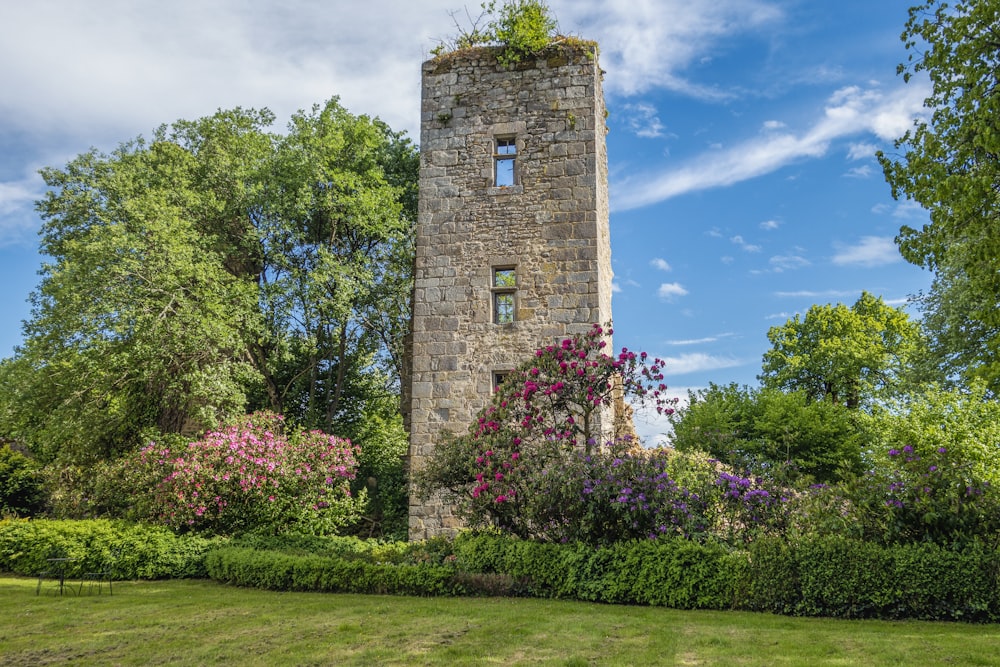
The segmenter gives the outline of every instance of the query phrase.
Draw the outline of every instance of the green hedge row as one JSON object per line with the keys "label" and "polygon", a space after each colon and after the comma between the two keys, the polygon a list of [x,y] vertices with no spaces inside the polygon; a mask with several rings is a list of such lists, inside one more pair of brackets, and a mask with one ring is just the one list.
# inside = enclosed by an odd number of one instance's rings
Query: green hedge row
{"label": "green hedge row", "polygon": [[220,542],[190,535],[178,536],[166,528],[108,520],[42,520],[10,519],[0,521],[0,571],[32,576],[51,567],[46,558],[65,557],[74,559],[66,570],[71,578],[83,572],[97,571],[105,563],[112,562],[116,579],[202,578],[207,576],[204,561],[206,553]]}
{"label": "green hedge row", "polygon": [[358,559],[347,559],[340,556],[293,553],[244,547],[224,547],[207,554],[206,563],[209,576],[218,581],[234,585],[284,591],[312,591],[353,593],[417,595],[448,595],[456,593],[453,567],[428,563],[411,564],[374,562]]}
{"label": "green hedge row", "polygon": [[802,538],[790,544],[775,540],[760,540],[750,547],[747,573],[742,579],[738,608],[799,615],[863,618],[987,621],[1000,621],[1000,552],[978,542],[953,550],[932,543],[906,544],[887,547],[867,542],[827,536]]}
{"label": "green hedge row", "polygon": [[655,605],[683,609],[753,610],[785,614],[834,617],[982,621],[1000,621],[1000,551],[978,542],[955,550],[928,543],[887,547],[840,537],[807,536],[793,541],[760,538],[745,550],[733,550],[723,545],[674,539],[622,543],[603,548],[533,542],[492,534],[464,533],[453,541],[441,539],[418,543],[382,543],[351,538],[249,537],[231,542],[175,534],[164,528],[104,520],[62,521],[0,520],[0,571],[30,576],[48,568],[47,557],[75,558],[68,576],[95,570],[110,557],[114,559],[117,579],[209,577],[226,583],[266,589],[414,595],[495,595],[564,598],[610,603]]}
{"label": "green hedge row", "polygon": [[634,541],[600,548],[580,544],[572,545],[547,544],[518,540],[504,536],[462,534],[455,541],[456,564],[464,572],[509,576],[526,595],[585,600],[600,602],[655,605],[683,609],[728,609],[734,606],[734,584],[739,573],[745,570],[746,556],[718,544],[701,544],[685,540]]}
{"label": "green hedge row", "polygon": [[748,550],[732,551],[720,544],[701,544],[682,540],[638,541],[598,549],[576,545],[542,544],[493,535],[462,535],[454,543],[460,571],[509,576],[517,585],[516,590],[535,596],[570,598],[603,602],[656,605],[682,609],[724,609],[762,611],[795,615],[864,618],[988,621],[1000,620],[1000,552],[977,543],[955,551],[930,543],[887,547],[839,537],[805,537],[791,543],[776,539],[756,541]]}

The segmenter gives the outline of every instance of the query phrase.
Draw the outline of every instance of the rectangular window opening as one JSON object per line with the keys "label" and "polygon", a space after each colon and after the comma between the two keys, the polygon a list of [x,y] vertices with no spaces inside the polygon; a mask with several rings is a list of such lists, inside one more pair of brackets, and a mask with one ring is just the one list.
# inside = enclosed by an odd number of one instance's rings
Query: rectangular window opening
{"label": "rectangular window opening", "polygon": [[516,184],[515,166],[517,151],[516,142],[515,138],[496,138],[496,149],[494,155],[495,171],[495,187],[510,187]]}
{"label": "rectangular window opening", "polygon": [[510,371],[494,371],[493,374],[492,388],[494,393],[498,391],[501,385],[506,379],[510,373]]}
{"label": "rectangular window opening", "polygon": [[509,324],[515,321],[516,306],[515,302],[516,286],[516,273],[513,267],[493,268],[492,292],[493,306],[493,316],[495,324]]}

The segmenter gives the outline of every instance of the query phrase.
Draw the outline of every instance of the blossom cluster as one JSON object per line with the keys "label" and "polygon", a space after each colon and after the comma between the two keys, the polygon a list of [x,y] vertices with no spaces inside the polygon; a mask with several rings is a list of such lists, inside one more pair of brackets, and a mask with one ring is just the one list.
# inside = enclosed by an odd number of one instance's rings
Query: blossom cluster
{"label": "blossom cluster", "polygon": [[516,507],[519,497],[529,490],[527,468],[537,471],[579,450],[591,453],[602,435],[598,426],[602,418],[601,411],[627,396],[654,400],[660,412],[672,412],[674,400],[666,397],[661,361],[624,349],[614,357],[605,352],[612,330],[595,324],[587,333],[565,338],[561,342],[538,349],[531,359],[509,374],[494,395],[492,403],[480,413],[468,436],[473,471],[469,495],[477,511],[510,516]]}
{"label": "blossom cluster", "polygon": [[267,525],[276,527],[323,516],[345,518],[352,501],[349,483],[356,475],[358,448],[348,440],[316,431],[301,433],[289,438],[281,434],[282,418],[278,415],[258,413],[241,422],[208,434],[202,440],[172,447],[151,443],[139,452],[139,464],[156,468],[161,471],[154,493],[160,521],[174,528],[231,533]]}
{"label": "blossom cluster", "polygon": [[877,472],[873,472],[868,486],[874,486],[876,502],[880,501],[886,515],[886,530],[900,538],[946,542],[965,536],[989,532],[996,527],[995,495],[989,483],[976,477],[967,463],[953,459],[946,447],[940,446],[929,451],[919,452],[911,444],[888,450],[884,466]]}

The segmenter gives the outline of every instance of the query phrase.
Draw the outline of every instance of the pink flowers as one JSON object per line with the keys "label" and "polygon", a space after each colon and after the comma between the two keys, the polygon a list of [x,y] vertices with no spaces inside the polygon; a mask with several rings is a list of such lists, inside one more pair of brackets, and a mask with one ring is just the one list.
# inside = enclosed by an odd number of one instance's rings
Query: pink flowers
{"label": "pink flowers", "polygon": [[356,504],[350,497],[349,482],[356,474],[358,449],[347,440],[316,431],[294,434],[290,437],[279,435],[281,416],[264,413],[249,416],[242,422],[209,434],[202,440],[184,445],[184,457],[164,455],[159,460],[149,460],[154,448],[152,444],[140,453],[141,461],[161,467],[163,474],[156,490],[161,520],[168,525],[224,533],[269,522],[285,526],[310,514],[335,515]]}
{"label": "pink flowers", "polygon": [[559,343],[539,348],[530,360],[511,373],[495,393],[492,403],[482,410],[469,432],[468,462],[475,461],[467,490],[474,511],[491,518],[497,524],[517,520],[510,516],[514,509],[513,498],[538,490],[530,486],[547,466],[559,466],[563,456],[575,451],[582,443],[589,453],[606,434],[596,426],[605,418],[603,409],[619,397],[635,396],[655,399],[658,408],[668,403],[657,395],[664,390],[661,360],[646,365],[647,354],[638,355],[625,349],[616,358],[605,352],[611,330],[595,325],[587,333],[561,339]]}

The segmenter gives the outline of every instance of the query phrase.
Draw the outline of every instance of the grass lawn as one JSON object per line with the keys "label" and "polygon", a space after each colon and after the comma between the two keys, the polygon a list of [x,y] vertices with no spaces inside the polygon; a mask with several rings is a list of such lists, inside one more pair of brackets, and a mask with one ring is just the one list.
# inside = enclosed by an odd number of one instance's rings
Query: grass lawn
{"label": "grass lawn", "polygon": [[229,587],[206,581],[116,582],[113,595],[35,595],[35,579],[0,577],[0,665],[228,665],[507,665],[512,664],[595,665],[1000,665],[1000,626],[913,622],[849,621],[795,618],[749,613],[698,612],[527,599],[488,599],[422,598],[270,592]]}

